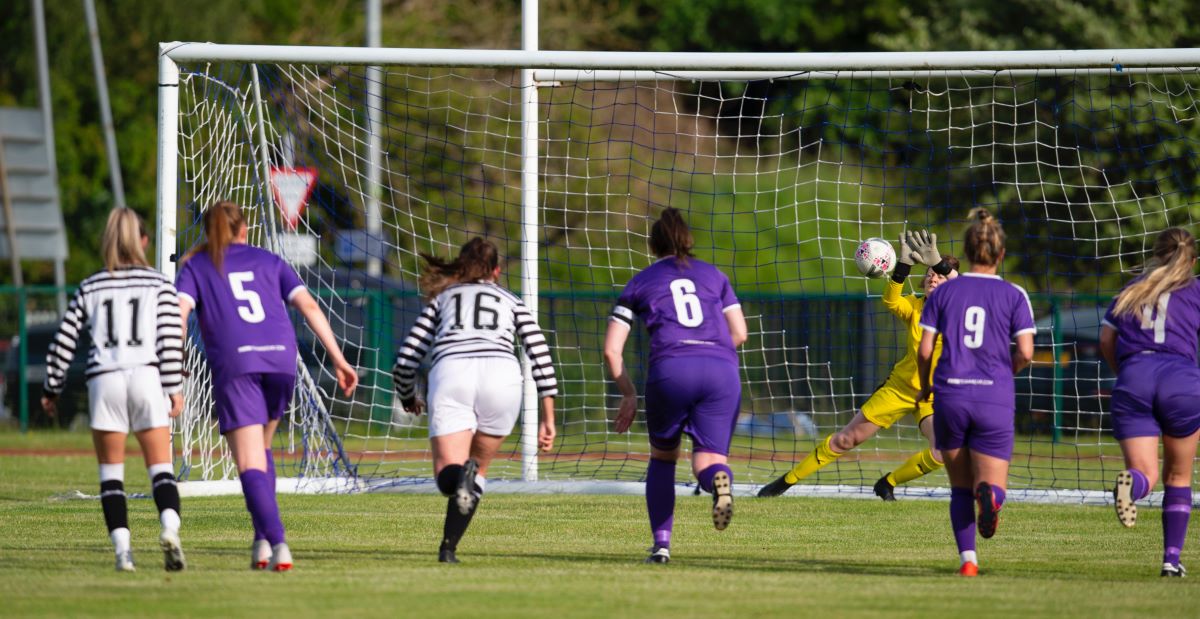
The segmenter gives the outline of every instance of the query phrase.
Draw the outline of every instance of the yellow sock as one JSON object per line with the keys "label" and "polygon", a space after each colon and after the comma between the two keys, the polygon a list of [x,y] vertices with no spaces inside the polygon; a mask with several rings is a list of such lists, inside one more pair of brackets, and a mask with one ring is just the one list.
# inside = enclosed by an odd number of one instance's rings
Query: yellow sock
{"label": "yellow sock", "polygon": [[798,464],[787,473],[784,478],[787,483],[794,484],[839,458],[842,454],[833,451],[830,446],[833,435],[829,435]]}
{"label": "yellow sock", "polygon": [[931,450],[927,448],[913,455],[902,465],[888,475],[887,480],[894,487],[913,480],[933,472],[943,467],[943,463],[938,461],[934,458]]}

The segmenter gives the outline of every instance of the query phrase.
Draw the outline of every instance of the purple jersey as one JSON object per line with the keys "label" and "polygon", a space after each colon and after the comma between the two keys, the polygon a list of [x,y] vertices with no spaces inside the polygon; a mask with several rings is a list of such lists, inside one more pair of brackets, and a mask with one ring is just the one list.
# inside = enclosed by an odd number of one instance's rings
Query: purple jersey
{"label": "purple jersey", "polygon": [[242,244],[233,244],[227,248],[221,271],[217,271],[206,251],[198,253],[184,263],[178,275],[176,284],[180,296],[193,304],[198,319],[207,359],[215,382],[226,381],[249,373],[272,373],[295,374],[297,361],[296,338],[286,305],[304,286],[295,271],[279,257],[262,249]]}
{"label": "purple jersey", "polygon": [[1116,350],[1118,359],[1123,360],[1133,355],[1145,352],[1167,353],[1181,356],[1189,360],[1194,366],[1197,362],[1197,349],[1200,342],[1200,282],[1193,279],[1190,284],[1181,289],[1162,294],[1152,306],[1117,317],[1113,314],[1116,298],[1110,306],[1102,323],[1117,331],[1117,343]]}
{"label": "purple jersey", "polygon": [[977,400],[982,399],[1009,402],[1014,400],[1014,383],[1011,361],[1010,343],[1017,335],[1036,332],[1031,305],[1024,289],[997,276],[963,272],[959,277],[945,282],[929,295],[919,322],[925,331],[942,334],[943,350],[932,381],[938,398],[961,395]]}
{"label": "purple jersey", "polygon": [[685,264],[672,256],[660,260],[635,275],[625,287],[612,313],[612,319],[631,326],[636,315],[642,318],[650,335],[651,365],[667,357],[705,355],[737,362],[737,357],[724,313],[741,307],[727,277],[714,266],[690,257]]}

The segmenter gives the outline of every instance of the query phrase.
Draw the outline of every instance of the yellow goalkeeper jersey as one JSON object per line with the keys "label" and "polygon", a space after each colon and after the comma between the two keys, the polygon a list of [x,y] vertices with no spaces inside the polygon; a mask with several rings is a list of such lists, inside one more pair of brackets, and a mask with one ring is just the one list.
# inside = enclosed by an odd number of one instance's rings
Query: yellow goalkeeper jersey
{"label": "yellow goalkeeper jersey", "polygon": [[[915,395],[920,389],[920,380],[918,375],[917,354],[923,332],[919,323],[925,299],[914,295],[902,296],[903,285],[889,279],[882,301],[886,308],[901,320],[908,324],[909,330],[906,352],[903,358],[895,364],[885,384],[911,392]],[[935,345],[932,360],[931,374],[941,354],[942,344],[940,337],[935,340]]]}

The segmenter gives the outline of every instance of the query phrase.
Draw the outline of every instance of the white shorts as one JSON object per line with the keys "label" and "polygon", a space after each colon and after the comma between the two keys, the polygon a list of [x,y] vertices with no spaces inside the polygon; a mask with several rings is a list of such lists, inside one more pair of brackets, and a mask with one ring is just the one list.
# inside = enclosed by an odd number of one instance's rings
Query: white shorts
{"label": "white shorts", "polygon": [[437,362],[429,372],[428,382],[429,435],[433,437],[469,430],[496,436],[506,436],[510,434],[520,412],[523,392],[523,378],[521,366],[515,358],[498,358],[454,357]]}
{"label": "white shorts", "polygon": [[152,366],[142,366],[135,368],[111,371],[94,377],[88,380],[90,423],[92,430],[129,433],[169,425],[169,399],[163,390],[158,369]]}

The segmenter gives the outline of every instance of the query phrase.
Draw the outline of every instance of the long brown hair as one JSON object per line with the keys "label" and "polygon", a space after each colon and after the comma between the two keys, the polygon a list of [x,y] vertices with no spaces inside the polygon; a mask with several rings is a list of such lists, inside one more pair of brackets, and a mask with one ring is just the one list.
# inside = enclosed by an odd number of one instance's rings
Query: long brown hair
{"label": "long brown hair", "polygon": [[199,244],[187,253],[181,262],[185,262],[197,254],[203,252],[207,252],[211,261],[218,271],[221,271],[224,256],[227,249],[232,243],[246,223],[240,206],[231,201],[226,200],[216,202],[207,209],[202,217],[205,231],[205,241]]}
{"label": "long brown hair", "polygon": [[490,278],[499,264],[499,253],[495,243],[476,236],[460,248],[459,256],[451,261],[428,254],[420,254],[426,263],[419,281],[420,286],[426,298],[431,299],[437,296],[446,288],[457,283],[481,280]]}
{"label": "long brown hair", "polygon": [[680,211],[672,207],[667,207],[662,213],[651,229],[649,243],[651,251],[659,258],[674,256],[684,262],[692,255],[691,250],[694,244],[694,239],[687,224],[684,220]]}
{"label": "long brown hair", "polygon": [[1156,304],[1160,295],[1183,288],[1191,282],[1193,277],[1193,264],[1197,256],[1196,244],[1193,235],[1183,228],[1174,227],[1163,231],[1157,237],[1152,252],[1152,256],[1146,265],[1144,275],[1124,289],[1119,295],[1113,311],[1115,317],[1141,311]]}
{"label": "long brown hair", "polygon": [[995,266],[999,261],[1005,245],[1006,236],[999,222],[986,208],[978,207],[970,212],[969,218],[972,222],[966,231],[964,253],[972,264],[984,266]]}
{"label": "long brown hair", "polygon": [[150,266],[143,251],[142,240],[146,235],[143,222],[136,212],[129,208],[119,207],[112,210],[109,215],[102,235],[101,252],[106,270],[111,271],[130,266]]}

